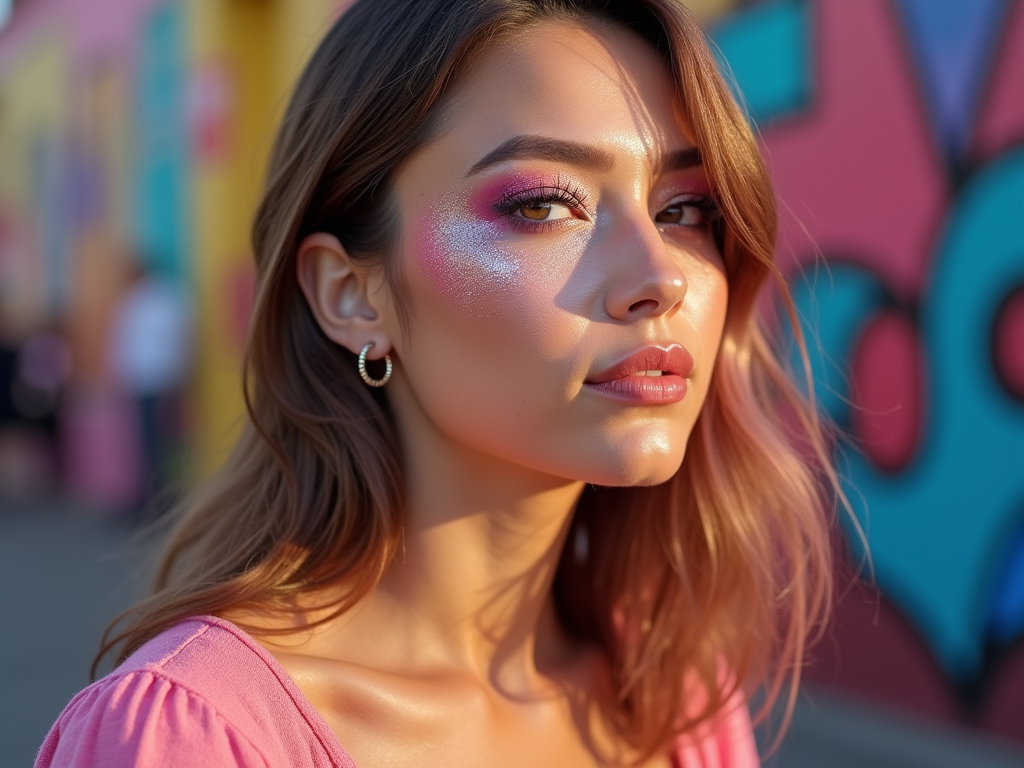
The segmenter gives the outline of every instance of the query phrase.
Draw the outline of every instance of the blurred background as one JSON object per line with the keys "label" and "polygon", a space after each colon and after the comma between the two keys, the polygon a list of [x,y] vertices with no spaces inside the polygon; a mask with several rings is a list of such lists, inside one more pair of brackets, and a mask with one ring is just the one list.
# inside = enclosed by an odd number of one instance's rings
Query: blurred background
{"label": "blurred background", "polygon": [[[792,283],[813,354],[818,398],[850,439],[837,448],[841,471],[871,552],[874,587],[845,578],[834,624],[816,647],[790,734],[769,766],[1024,766],[1024,1],[1005,0],[692,0],[761,135],[782,203],[780,259]],[[0,592],[6,629],[0,637],[0,766],[26,765],[67,699],[87,682],[87,664],[105,623],[137,593],[151,542],[138,537],[139,525],[221,462],[242,417],[238,369],[254,283],[247,231],[277,119],[301,64],[347,1],[315,0],[0,0]],[[853,571],[869,575],[856,525],[845,521],[836,547]]]}

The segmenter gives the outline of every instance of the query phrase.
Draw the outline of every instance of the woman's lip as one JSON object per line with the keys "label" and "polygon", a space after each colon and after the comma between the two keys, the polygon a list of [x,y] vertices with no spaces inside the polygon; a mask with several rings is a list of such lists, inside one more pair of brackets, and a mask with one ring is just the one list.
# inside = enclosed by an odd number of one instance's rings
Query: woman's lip
{"label": "woman's lip", "polygon": [[686,394],[688,384],[687,379],[676,375],[649,376],[631,375],[626,377],[602,382],[586,382],[584,386],[592,388],[617,399],[632,402],[647,404],[670,404],[683,400]]}
{"label": "woman's lip", "polygon": [[[693,358],[687,350],[680,345],[674,343],[667,346],[649,346],[627,356],[608,367],[588,377],[586,384],[601,385],[619,381],[636,380],[657,382],[662,379],[676,379],[685,381],[691,374],[694,366]],[[635,376],[646,371],[661,371],[663,376]]]}

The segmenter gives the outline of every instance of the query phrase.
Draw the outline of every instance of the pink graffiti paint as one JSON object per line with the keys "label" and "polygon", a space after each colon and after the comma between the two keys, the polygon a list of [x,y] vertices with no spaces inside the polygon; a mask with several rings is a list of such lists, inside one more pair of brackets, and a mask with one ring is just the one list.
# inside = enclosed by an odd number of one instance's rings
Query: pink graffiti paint
{"label": "pink graffiti paint", "polygon": [[993,330],[993,341],[994,365],[1002,383],[1011,395],[1024,400],[1024,288],[1019,288],[1006,299],[996,317]]}
{"label": "pink graffiti paint", "polygon": [[781,212],[782,257],[792,252],[800,263],[814,259],[815,249],[802,228],[806,228],[826,256],[852,257],[877,274],[901,297],[916,298],[924,285],[935,226],[949,202],[948,185],[932,150],[931,132],[920,104],[920,95],[889,8],[880,0],[820,3],[814,5],[816,78],[811,105],[805,115],[771,129],[765,140],[782,207]]}
{"label": "pink graffiti paint", "polygon": [[993,65],[993,75],[986,91],[987,95],[982,105],[975,137],[975,151],[981,158],[993,155],[1024,138],[1024,54],[1024,4],[1017,3],[1012,6],[1008,28],[1001,38],[1001,44]]}
{"label": "pink graffiti paint", "polygon": [[921,438],[923,402],[925,397],[921,345],[914,323],[896,312],[884,312],[873,318],[865,328],[855,348],[851,363],[853,411],[852,415],[854,430],[860,446],[876,466],[885,471],[896,471],[905,467],[912,461]]}
{"label": "pink graffiti paint", "polygon": [[48,33],[51,28],[59,28],[66,37],[66,45],[75,63],[84,63],[99,57],[118,55],[129,61],[135,56],[141,32],[154,9],[162,4],[161,0],[114,0],[103,3],[84,3],[77,0],[37,0],[31,3],[22,3],[10,24],[4,31],[5,44],[0,50],[0,71],[5,71],[30,42]]}

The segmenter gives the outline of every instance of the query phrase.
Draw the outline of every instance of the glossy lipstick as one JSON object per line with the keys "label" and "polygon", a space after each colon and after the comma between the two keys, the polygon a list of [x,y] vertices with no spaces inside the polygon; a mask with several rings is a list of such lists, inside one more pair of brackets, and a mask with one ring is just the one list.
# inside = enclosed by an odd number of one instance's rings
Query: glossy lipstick
{"label": "glossy lipstick", "polygon": [[619,400],[640,404],[668,404],[681,401],[686,395],[688,378],[692,372],[694,365],[692,356],[681,345],[673,344],[666,347],[650,346],[633,353],[605,369],[590,376],[585,382],[585,386]]}

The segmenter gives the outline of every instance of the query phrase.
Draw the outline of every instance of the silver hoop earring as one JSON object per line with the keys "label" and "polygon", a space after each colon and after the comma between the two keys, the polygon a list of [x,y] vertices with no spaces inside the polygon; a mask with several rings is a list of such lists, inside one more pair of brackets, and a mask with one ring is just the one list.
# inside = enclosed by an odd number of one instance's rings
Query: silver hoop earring
{"label": "silver hoop earring", "polygon": [[373,379],[367,372],[366,367],[367,355],[370,349],[374,346],[374,342],[370,341],[364,346],[358,356],[358,371],[361,378],[368,386],[375,387],[383,387],[391,378],[393,370],[393,365],[390,356],[386,354],[384,358],[386,369],[384,376],[379,379]]}

